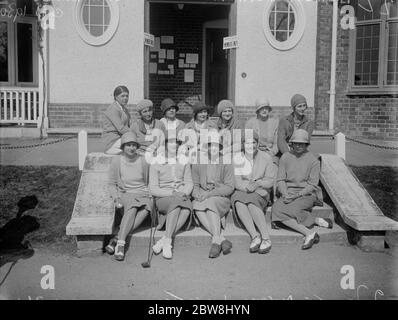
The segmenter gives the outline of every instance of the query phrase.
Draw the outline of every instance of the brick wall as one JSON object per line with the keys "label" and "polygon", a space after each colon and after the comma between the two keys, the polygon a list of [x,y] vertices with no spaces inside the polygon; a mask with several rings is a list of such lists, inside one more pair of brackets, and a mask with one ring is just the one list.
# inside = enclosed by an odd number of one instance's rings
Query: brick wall
{"label": "brick wall", "polygon": [[[246,120],[255,116],[255,106],[237,106],[236,108],[238,117],[243,121],[247,121]],[[270,115],[270,116],[275,118],[279,117],[280,118],[285,116],[291,113],[293,109],[289,106],[273,106],[273,109]],[[314,108],[308,108],[306,112],[306,114],[310,119],[314,119]]]}
{"label": "brick wall", "polygon": [[[375,139],[398,140],[398,99],[391,96],[350,96],[346,94],[348,83],[349,30],[343,30],[338,24],[337,47],[336,92],[335,121],[335,129],[353,137],[359,137]],[[332,4],[321,0],[318,4],[318,25],[317,48],[316,71],[315,110],[316,124],[316,128],[320,130],[328,128],[329,95],[327,92],[330,87],[331,43],[332,17]]]}
{"label": "brick wall", "polygon": [[[89,128],[102,128],[102,112],[105,111],[109,104],[50,104],[48,108],[49,126],[51,128],[66,128],[70,127]],[[137,117],[136,105],[128,105],[128,109],[133,117]]]}
{"label": "brick wall", "polygon": [[[106,110],[109,104],[50,104],[48,109],[49,123],[50,128],[66,128],[70,127],[89,128],[101,128],[102,118],[102,112]],[[244,122],[250,118],[255,116],[255,106],[236,106],[237,113],[237,117]],[[287,115],[292,111],[291,107],[286,107],[274,106],[270,117],[281,117]],[[187,123],[192,117],[192,113],[190,109],[187,113],[180,113],[178,117]],[[136,105],[128,105],[128,108],[133,118],[137,118],[138,114],[136,110]],[[307,110],[307,115],[312,119],[314,119],[314,109],[312,108]],[[161,118],[158,114],[156,117]],[[216,113],[214,117],[218,117]]]}

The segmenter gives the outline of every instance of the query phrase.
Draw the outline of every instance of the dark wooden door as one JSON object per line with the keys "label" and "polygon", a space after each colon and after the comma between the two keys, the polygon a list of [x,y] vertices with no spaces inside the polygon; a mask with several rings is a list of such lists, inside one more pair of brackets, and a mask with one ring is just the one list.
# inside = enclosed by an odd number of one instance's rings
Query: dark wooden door
{"label": "dark wooden door", "polygon": [[213,107],[215,107],[220,100],[227,99],[228,77],[228,57],[227,50],[223,50],[223,38],[228,36],[228,29],[214,28],[206,29],[206,54],[205,89],[205,103]]}

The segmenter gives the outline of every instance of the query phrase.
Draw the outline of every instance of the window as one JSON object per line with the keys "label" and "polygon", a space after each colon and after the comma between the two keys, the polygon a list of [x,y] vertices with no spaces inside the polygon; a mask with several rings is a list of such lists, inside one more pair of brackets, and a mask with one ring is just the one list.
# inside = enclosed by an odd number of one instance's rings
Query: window
{"label": "window", "polygon": [[293,9],[290,3],[287,1],[281,0],[283,1],[275,1],[271,12],[269,16],[269,27],[274,38],[278,41],[282,42],[287,40],[291,35],[294,29],[295,17]]}
{"label": "window", "polygon": [[386,94],[398,90],[398,2],[389,0],[356,0],[353,4],[355,9],[356,19],[355,29],[350,32],[350,58],[349,65],[350,71],[349,92],[373,94]]}
{"label": "window", "polygon": [[79,0],[76,4],[74,19],[77,30],[81,38],[86,42],[92,45],[103,45],[111,39],[116,31],[119,21],[119,9],[117,0]]}
{"label": "window", "polygon": [[92,36],[97,37],[102,36],[105,32],[109,25],[110,19],[110,10],[109,6],[105,0],[97,1],[89,0],[85,0],[83,4],[83,21],[86,28]]}
{"label": "window", "polygon": [[266,3],[263,21],[263,27],[266,38],[273,47],[280,50],[288,50],[294,47],[300,40],[304,31],[305,21],[304,10],[299,0],[273,0]]}
{"label": "window", "polygon": [[0,17],[0,85],[7,86],[38,86],[38,62],[37,25],[36,8],[32,1],[19,1],[0,2],[0,10],[4,13]]}

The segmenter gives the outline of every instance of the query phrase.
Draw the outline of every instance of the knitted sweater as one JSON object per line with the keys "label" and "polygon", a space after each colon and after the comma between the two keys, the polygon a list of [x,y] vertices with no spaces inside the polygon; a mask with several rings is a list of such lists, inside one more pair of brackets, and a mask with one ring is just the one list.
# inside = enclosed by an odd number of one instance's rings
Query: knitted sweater
{"label": "knitted sweater", "polygon": [[282,195],[287,192],[295,194],[300,193],[304,195],[315,195],[320,202],[322,202],[322,192],[319,186],[320,168],[320,161],[315,155],[310,152],[303,153],[300,157],[290,152],[287,153],[283,154],[280,160],[277,176],[277,185]]}
{"label": "knitted sweater", "polygon": [[[126,187],[122,177],[120,168],[121,166],[121,157],[124,155],[117,155],[113,157],[108,173],[108,189],[110,194],[113,199],[119,198],[120,193],[125,193],[127,188]],[[148,185],[149,179],[149,166],[145,160],[145,157],[139,156],[142,162],[142,168],[144,177],[144,181],[146,185]]]}

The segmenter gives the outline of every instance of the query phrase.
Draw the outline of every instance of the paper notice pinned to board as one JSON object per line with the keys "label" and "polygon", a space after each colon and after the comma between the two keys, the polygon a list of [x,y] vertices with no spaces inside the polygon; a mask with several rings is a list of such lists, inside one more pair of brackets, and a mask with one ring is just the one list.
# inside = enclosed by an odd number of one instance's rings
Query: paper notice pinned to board
{"label": "paper notice pinned to board", "polygon": [[169,60],[173,60],[174,58],[174,50],[167,50],[167,59]]}
{"label": "paper notice pinned to board", "polygon": [[159,54],[159,59],[165,59],[166,57],[166,49],[160,49]]}
{"label": "paper notice pinned to board", "polygon": [[160,39],[159,37],[155,37],[154,42],[154,47],[151,48],[151,51],[156,51],[157,53],[160,49]]}
{"label": "paper notice pinned to board", "polygon": [[194,82],[194,70],[190,69],[185,69],[184,72],[184,82],[190,82],[190,83]]}
{"label": "paper notice pinned to board", "polygon": [[166,44],[173,44],[174,42],[174,37],[172,36],[161,36],[161,43]]}
{"label": "paper notice pinned to board", "polygon": [[198,54],[191,53],[187,53],[186,56],[186,63],[189,64],[198,64]]}
{"label": "paper notice pinned to board", "polygon": [[156,74],[157,72],[157,63],[152,62],[150,63],[149,64],[149,73],[152,74]]}

